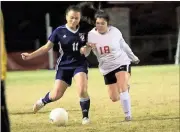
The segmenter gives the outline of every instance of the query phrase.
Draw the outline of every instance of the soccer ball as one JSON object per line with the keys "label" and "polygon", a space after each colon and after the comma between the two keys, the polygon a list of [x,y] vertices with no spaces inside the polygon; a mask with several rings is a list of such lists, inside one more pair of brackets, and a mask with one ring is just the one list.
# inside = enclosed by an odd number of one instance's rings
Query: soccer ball
{"label": "soccer ball", "polygon": [[68,122],[68,115],[67,111],[63,108],[56,108],[51,111],[49,116],[50,120],[51,123],[57,126],[63,126],[67,124]]}

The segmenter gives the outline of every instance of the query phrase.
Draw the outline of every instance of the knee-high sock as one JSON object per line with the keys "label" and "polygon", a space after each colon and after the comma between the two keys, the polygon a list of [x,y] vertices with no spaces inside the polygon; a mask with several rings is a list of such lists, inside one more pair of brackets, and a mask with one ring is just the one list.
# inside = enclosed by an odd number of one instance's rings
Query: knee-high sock
{"label": "knee-high sock", "polygon": [[42,101],[44,104],[45,105],[53,101],[49,98],[49,93],[51,92],[48,92],[42,100]]}
{"label": "knee-high sock", "polygon": [[131,116],[131,103],[130,96],[128,92],[128,89],[127,91],[120,93],[120,101],[122,105],[125,116]]}
{"label": "knee-high sock", "polygon": [[88,118],[89,117],[88,113],[89,114],[90,103],[90,99],[88,98],[81,98],[80,100],[80,104],[82,112],[83,118],[86,117]]}

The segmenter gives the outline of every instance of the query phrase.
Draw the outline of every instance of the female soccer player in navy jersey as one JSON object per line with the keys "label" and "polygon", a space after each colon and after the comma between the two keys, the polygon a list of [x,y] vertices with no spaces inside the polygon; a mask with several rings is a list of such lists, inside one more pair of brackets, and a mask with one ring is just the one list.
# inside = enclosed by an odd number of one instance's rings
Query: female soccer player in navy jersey
{"label": "female soccer player in navy jersey", "polygon": [[56,74],[55,85],[53,89],[45,95],[45,97],[40,99],[34,104],[33,108],[34,114],[47,104],[51,102],[55,101],[61,98],[66,90],[71,84],[72,82],[72,78],[74,78],[78,88],[78,92],[80,99],[80,104],[82,111],[83,116],[82,123],[83,124],[88,124],[89,122],[89,116],[88,116],[90,105],[90,99],[89,95],[87,91],[87,82],[88,66],[87,61],[85,56],[80,53],[80,48],[85,45],[86,45],[86,40],[88,31],[86,28],[82,28],[80,24],[81,15],[81,11],[79,6],[70,6],[66,11],[66,17],[67,23],[64,25],[57,27],[52,33],[49,38],[48,42],[43,46],[37,50],[31,53],[22,53],[22,59],[24,60],[28,60],[36,57],[46,53],[55,45],[59,45],[59,51],[60,55],[57,61],[56,68]]}
{"label": "female soccer player in navy jersey", "polygon": [[110,99],[114,102],[120,100],[122,105],[125,116],[125,121],[130,121],[132,117],[131,114],[131,107],[130,96],[128,90],[128,82],[130,78],[131,67],[130,66],[131,61],[137,64],[139,61],[138,57],[136,57],[130,48],[126,43],[123,38],[121,33],[118,29],[114,27],[109,25],[110,18],[106,12],[102,10],[99,10],[95,15],[96,23],[96,27],[91,30],[88,35],[88,40],[89,46],[85,46],[80,49],[81,53],[87,56],[90,52],[92,48],[94,53],[98,59],[100,72],[103,74],[105,83],[108,87],[108,91]]}

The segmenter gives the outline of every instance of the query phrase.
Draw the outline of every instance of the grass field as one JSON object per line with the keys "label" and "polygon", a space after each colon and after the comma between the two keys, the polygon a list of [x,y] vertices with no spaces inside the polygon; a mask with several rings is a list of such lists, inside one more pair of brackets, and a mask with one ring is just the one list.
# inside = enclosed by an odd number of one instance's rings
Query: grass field
{"label": "grass field", "polygon": [[[12,132],[179,132],[180,115],[179,114],[179,66],[163,65],[165,66],[155,66],[133,67],[132,66],[131,88],[130,92],[132,101],[132,109],[133,121],[129,122],[120,122],[125,118],[119,102],[112,103],[108,96],[107,89],[103,82],[103,78],[97,69],[89,69],[89,93],[91,96],[91,108],[90,110],[91,124],[84,126],[81,125],[81,113],[79,103],[79,99],[77,95],[77,89],[74,83],[66,92],[63,98],[56,102],[50,104],[43,108],[39,113],[35,114],[32,113],[32,106],[36,100],[45,95],[53,86],[55,72],[46,70],[12,72],[8,72],[7,85],[7,91],[6,89],[8,107],[10,116]],[[49,114],[52,109],[58,107],[63,107],[69,112],[69,121],[67,127],[56,127],[49,123]]]}

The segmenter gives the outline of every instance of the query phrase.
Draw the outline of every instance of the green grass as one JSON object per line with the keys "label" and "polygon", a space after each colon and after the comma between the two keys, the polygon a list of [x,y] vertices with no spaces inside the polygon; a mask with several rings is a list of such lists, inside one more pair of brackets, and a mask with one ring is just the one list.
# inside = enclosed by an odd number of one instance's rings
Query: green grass
{"label": "green grass", "polygon": [[[55,72],[46,70],[28,71],[8,72],[7,76],[7,88],[6,92],[12,132],[122,132],[179,132],[179,126],[180,117],[179,112],[179,66],[163,65],[165,66],[154,66],[132,67],[131,88],[130,92],[131,96],[133,121],[129,122],[120,122],[125,118],[119,102],[114,103],[109,99],[106,86],[104,84],[103,78],[97,69],[89,69],[89,93],[91,97],[91,108],[90,110],[91,124],[85,126],[81,125],[81,112],[79,104],[79,100],[74,82],[72,86],[68,89],[62,99],[50,104],[45,107],[37,114],[32,114],[32,106],[35,101],[41,97],[42,97],[53,87]],[[49,114],[52,109],[58,107],[63,107],[69,112],[69,121],[67,127],[56,127],[49,123]]]}

